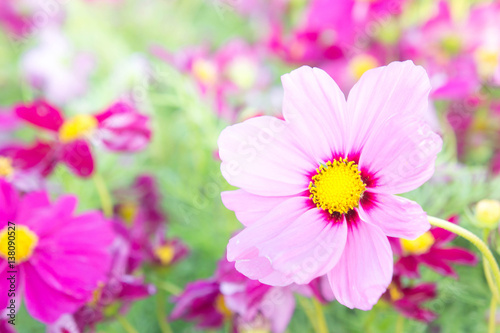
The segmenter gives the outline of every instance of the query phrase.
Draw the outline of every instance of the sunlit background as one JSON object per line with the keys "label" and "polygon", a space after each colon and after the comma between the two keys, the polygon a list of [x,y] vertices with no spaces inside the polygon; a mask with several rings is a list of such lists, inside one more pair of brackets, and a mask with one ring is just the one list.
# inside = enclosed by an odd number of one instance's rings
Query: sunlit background
{"label": "sunlit background", "polygon": [[[197,320],[171,318],[176,298],[191,281],[214,278],[218,260],[222,258],[229,238],[241,227],[234,214],[222,205],[220,193],[231,188],[220,174],[217,137],[226,126],[260,115],[281,116],[281,75],[303,65],[320,67],[330,74],[346,94],[366,70],[400,60],[411,60],[425,68],[433,84],[427,122],[443,137],[444,147],[438,158],[435,175],[427,184],[405,196],[416,201],[430,214],[447,219],[455,215],[461,225],[480,234],[474,217],[476,203],[482,199],[500,199],[500,67],[500,3],[491,1],[363,0],[141,0],[0,0],[0,174],[22,193],[45,188],[53,199],[70,192],[78,197],[78,212],[100,209],[116,224],[116,237],[124,243],[126,262],[113,279],[133,278],[145,287],[150,294],[127,298],[109,291],[110,299],[106,300],[100,288],[78,314],[69,314],[50,328],[53,333],[89,331],[106,332],[228,332],[235,328],[244,333],[268,332],[270,325],[260,315],[243,324],[234,311],[216,302],[203,305],[222,316],[222,322],[209,329],[196,329]],[[455,276],[421,266],[419,278],[404,278],[370,311],[351,310],[333,301],[322,306],[328,332],[486,332],[490,296],[481,265],[469,266],[452,263]],[[316,296],[297,295],[296,308],[286,332],[325,332],[320,329]],[[68,127],[51,132],[20,116],[19,110],[43,102],[62,113]],[[16,331],[23,333],[46,332],[46,325],[32,318],[24,306],[18,309]],[[404,294],[396,288],[409,288],[422,284],[433,285],[424,304],[415,298],[403,306],[398,302]],[[100,126],[90,116],[108,111],[117,104],[128,112],[123,119]],[[75,137],[84,138],[90,150],[81,158],[78,146],[69,161],[60,153]],[[449,246],[473,249],[463,239],[456,239]],[[496,250],[498,235],[496,228],[488,241]],[[40,142],[47,143],[46,150],[36,148]]]}

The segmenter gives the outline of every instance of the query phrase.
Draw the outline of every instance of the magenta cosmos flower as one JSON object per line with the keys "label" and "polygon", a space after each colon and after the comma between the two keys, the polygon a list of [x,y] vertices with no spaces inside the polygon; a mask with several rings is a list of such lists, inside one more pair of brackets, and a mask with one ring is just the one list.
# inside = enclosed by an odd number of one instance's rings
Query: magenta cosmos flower
{"label": "magenta cosmos flower", "polygon": [[[16,241],[17,245],[15,257],[16,261],[16,304],[20,305],[20,295],[24,296],[25,305],[31,316],[45,323],[53,323],[63,314],[73,312],[92,299],[93,293],[99,283],[106,280],[111,258],[108,248],[114,236],[111,226],[99,212],[89,212],[79,215],[74,214],[77,202],[76,196],[62,196],[57,202],[50,204],[47,192],[31,192],[20,199],[12,185],[0,179],[0,277],[3,283],[11,275],[7,260],[8,254],[9,221],[15,223]],[[10,298],[4,291],[0,296],[0,307],[5,310]]]}
{"label": "magenta cosmos flower", "polygon": [[[390,239],[393,251],[401,257],[396,262],[394,268],[396,274],[410,278],[420,278],[419,266],[422,264],[443,275],[458,278],[458,276],[450,264],[459,264],[473,266],[477,264],[478,259],[474,253],[464,248],[449,246],[446,245],[456,238],[456,234],[441,228],[433,228],[414,240],[398,239]],[[453,216],[448,220],[453,223],[458,223],[458,216]]]}
{"label": "magenta cosmos flower", "polygon": [[392,305],[394,309],[406,317],[412,319],[428,323],[436,319],[437,315],[433,312],[422,307],[422,303],[433,300],[437,297],[436,284],[432,283],[423,283],[410,286],[403,286],[400,275],[395,275],[387,291],[381,298]]}
{"label": "magenta cosmos flower", "polygon": [[351,308],[370,309],[391,282],[393,267],[393,256],[387,236],[414,239],[430,228],[426,214],[417,203],[395,195],[415,189],[429,179],[433,173],[436,156],[443,142],[422,119],[427,110],[430,85],[425,70],[408,61],[399,62],[367,71],[352,89],[347,100],[334,81],[323,71],[316,68],[302,67],[282,77],[284,89],[283,115],[285,120],[265,116],[253,118],[225,129],[218,140],[222,174],[230,184],[242,189],[222,193],[222,199],[226,207],[234,211],[246,228],[230,240],[228,246],[228,260],[236,262],[236,269],[250,278],[272,285],[305,284],[317,277],[327,274],[335,297],[339,302]]}
{"label": "magenta cosmos flower", "polygon": [[[37,168],[39,164],[31,165],[35,159],[44,165],[45,174],[49,174],[59,160],[68,166],[72,172],[82,177],[89,177],[94,171],[94,159],[92,155],[90,143],[91,141],[104,146],[109,150],[123,152],[133,152],[143,149],[149,143],[151,136],[151,131],[149,123],[149,117],[141,114],[131,106],[120,102],[115,103],[101,113],[95,115],[85,114],[80,114],[68,119],[56,108],[43,100],[38,100],[30,104],[24,105],[18,105],[15,109],[17,116],[37,127],[44,129],[53,134],[52,140],[38,143],[35,155],[36,159],[22,150],[15,154],[25,156],[26,164]],[[18,156],[13,159],[23,159]]]}
{"label": "magenta cosmos flower", "polygon": [[280,333],[285,331],[293,315],[295,308],[294,291],[306,297],[317,296],[313,286],[309,285],[300,286],[294,285],[284,287],[272,287],[247,278],[235,269],[235,264],[227,261],[225,257],[218,262],[217,270],[212,278],[193,282],[188,284],[182,294],[172,299],[176,303],[171,315],[172,319],[182,319],[197,322],[197,328],[204,329],[218,329],[227,321],[231,323],[233,333],[244,332],[267,332]]}

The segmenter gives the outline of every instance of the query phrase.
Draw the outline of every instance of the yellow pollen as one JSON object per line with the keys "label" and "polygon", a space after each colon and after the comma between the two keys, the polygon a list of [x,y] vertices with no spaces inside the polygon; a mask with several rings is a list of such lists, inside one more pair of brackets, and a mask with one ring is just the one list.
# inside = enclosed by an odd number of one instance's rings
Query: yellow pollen
{"label": "yellow pollen", "polygon": [[98,285],[98,286],[92,293],[92,299],[89,303],[90,306],[92,307],[96,307],[102,296],[103,290],[105,285],[103,282],[99,282]]}
{"label": "yellow pollen", "polygon": [[365,185],[362,180],[357,165],[352,161],[341,158],[332,162],[328,161],[325,166],[321,165],[317,170],[317,174],[313,177],[309,185],[310,197],[317,207],[329,212],[331,215],[335,212],[340,213],[346,213],[354,208],[358,206],[361,197],[365,189]]}
{"label": "yellow pollen", "polygon": [[192,67],[192,71],[195,77],[205,85],[212,85],[216,83],[217,79],[217,69],[215,65],[211,61],[203,59],[198,59],[194,61]]}
{"label": "yellow pollen", "polygon": [[223,295],[221,294],[219,294],[216,299],[215,304],[216,309],[225,317],[228,318],[232,316],[232,312],[231,311],[227,306]]}
{"label": "yellow pollen", "polygon": [[94,116],[90,115],[82,114],[83,115],[78,115],[64,122],[59,131],[59,137],[61,141],[65,143],[70,142],[77,139],[82,138],[92,133],[98,125],[98,121]]}
{"label": "yellow pollen", "polygon": [[120,204],[118,208],[118,215],[124,220],[126,224],[130,226],[134,220],[137,213],[138,209],[137,205],[133,202],[127,202]]}
{"label": "yellow pollen", "polygon": [[155,249],[155,253],[156,255],[160,260],[163,265],[167,265],[170,264],[173,259],[175,255],[175,250],[173,246],[168,244],[159,247]]}
{"label": "yellow pollen", "polygon": [[378,62],[376,58],[370,55],[366,54],[362,54],[356,56],[350,60],[348,67],[350,71],[354,78],[358,80],[365,72],[369,70],[379,66]]}
{"label": "yellow pollen", "polygon": [[11,175],[14,171],[14,169],[12,165],[12,159],[7,157],[1,157],[0,155],[0,177],[7,177]]}
{"label": "yellow pollen", "polygon": [[404,295],[400,289],[393,283],[391,283],[388,288],[389,294],[392,301],[397,301],[403,298],[404,296]]}
{"label": "yellow pollen", "polygon": [[426,232],[416,239],[412,240],[400,239],[401,245],[405,253],[414,254],[422,254],[427,252],[431,248],[435,241],[434,237],[430,232]]}
{"label": "yellow pollen", "polygon": [[27,227],[23,226],[17,225],[14,230],[7,227],[0,231],[0,257],[6,259],[14,257],[16,264],[26,261],[30,258],[38,242],[38,236]]}

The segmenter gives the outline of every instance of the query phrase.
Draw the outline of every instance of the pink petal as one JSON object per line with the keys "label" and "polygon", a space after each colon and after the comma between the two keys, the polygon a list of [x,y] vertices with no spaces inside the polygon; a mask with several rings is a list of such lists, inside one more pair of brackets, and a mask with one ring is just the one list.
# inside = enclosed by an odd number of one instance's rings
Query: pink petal
{"label": "pink petal", "polygon": [[443,248],[445,249],[437,248],[432,248],[432,254],[446,261],[453,263],[466,265],[470,265],[472,266],[477,264],[478,260],[477,256],[472,252],[468,250],[460,248]]}
{"label": "pink petal", "polygon": [[26,147],[22,146],[10,147],[8,154],[13,160],[14,167],[25,170],[28,169],[33,169],[41,174],[42,176],[46,176],[50,174],[57,163],[57,159],[56,144],[53,142],[48,142],[36,141],[33,145]]}
{"label": "pink petal", "polygon": [[414,256],[409,256],[405,257],[402,257],[395,263],[394,270],[396,274],[399,274],[405,276],[409,278],[420,278],[419,267],[418,265],[419,263],[415,258]]}
{"label": "pink petal", "polygon": [[350,126],[353,130],[350,135],[349,144],[349,153],[355,158],[359,155],[359,167],[373,179],[374,183],[373,191],[390,193],[394,194],[406,192],[419,186],[430,178],[434,170],[434,163],[437,153],[441,150],[442,140],[425,122],[425,116],[428,111],[428,94],[431,86],[424,69],[416,66],[410,61],[405,62],[394,62],[387,66],[367,71],[351,91],[348,100]]}
{"label": "pink petal", "polygon": [[442,275],[451,277],[458,278],[458,276],[454,270],[447,262],[435,255],[431,252],[420,255],[418,258],[421,262],[430,268]]}
{"label": "pink petal", "polygon": [[320,69],[304,66],[281,77],[284,89],[283,114],[295,134],[298,141],[310,155],[312,159],[319,163],[327,161],[345,152],[344,145],[345,141],[347,104],[344,95],[336,83],[327,73]]}
{"label": "pink petal", "polygon": [[30,263],[25,263],[23,267],[26,277],[25,297],[26,307],[31,316],[44,323],[53,323],[62,315],[66,313],[73,313],[89,299],[76,298],[72,295],[54,288],[47,282],[46,277],[41,275]]}
{"label": "pink petal", "polygon": [[388,194],[377,194],[366,192],[365,193],[358,210],[360,218],[366,222],[378,226],[387,236],[410,239],[415,239],[430,229],[430,225],[427,219],[427,215],[418,204],[405,198]]}
{"label": "pink petal", "polygon": [[[60,227],[64,226],[71,217],[76,208],[77,202],[77,198],[74,196],[62,196],[53,204],[49,206],[44,206],[40,201],[45,199],[41,198],[42,194],[34,196],[29,196],[23,200],[23,203],[18,214],[24,218],[18,222],[27,226],[41,238],[51,234],[52,232],[56,232]],[[33,207],[28,206],[31,203]],[[44,240],[40,239],[41,243]]]}
{"label": "pink petal", "polygon": [[367,71],[363,75],[350,91],[347,102],[349,113],[348,125],[351,129],[348,149],[350,153],[359,153],[368,141],[377,139],[376,135],[380,134],[380,127],[391,117],[399,115],[421,117],[427,111],[428,103],[428,95],[431,88],[429,80],[425,71],[422,67],[414,65],[412,61],[393,62],[387,66],[375,68]]}
{"label": "pink petal", "polygon": [[15,111],[18,117],[27,121],[36,126],[49,130],[54,131],[58,131],[64,120],[61,112],[51,105],[46,102],[42,100],[38,100],[28,105],[19,105],[15,107]]}
{"label": "pink petal", "polygon": [[266,295],[262,302],[261,309],[263,316],[271,321],[271,331],[274,333],[281,333],[285,331],[293,315],[295,308],[295,297],[289,288],[272,288]]}
{"label": "pink petal", "polygon": [[262,116],[249,119],[242,123],[230,126],[223,130],[218,140],[219,154],[222,161],[221,170],[224,177],[230,184],[251,193],[266,196],[284,196],[296,194],[307,190],[310,181],[309,173],[317,168],[314,162],[304,153],[296,142],[292,133],[284,121],[268,116]]}
{"label": "pink petal", "polygon": [[356,308],[364,310],[370,310],[380,297],[386,290],[392,278],[393,268],[393,261],[392,252],[388,241],[382,230],[375,226],[361,221],[351,224],[347,237],[347,240],[344,252],[336,266],[327,274],[336,299],[342,304],[350,308]]}
{"label": "pink petal", "polygon": [[395,194],[411,191],[424,183],[432,176],[437,153],[441,150],[442,140],[438,135],[434,133],[428,124],[413,117],[395,116],[383,124],[380,131],[363,146],[359,161],[359,166],[363,173],[370,175],[371,181],[369,187],[371,191]]}
{"label": "pink petal", "polygon": [[[316,208],[309,209],[310,199],[306,197],[296,197],[288,200],[278,206],[260,220],[252,224],[230,240],[228,247],[228,260],[233,261],[244,261],[253,260],[254,264],[243,267],[237,264],[236,268],[243,274],[261,280],[271,274],[270,268],[286,277],[286,282],[292,281],[299,284],[305,284],[331,270],[341,256],[347,233],[347,224],[328,221],[325,217],[324,212]],[[264,258],[271,263],[270,267],[263,259],[260,266],[256,265],[258,257]]]}
{"label": "pink petal", "polygon": [[81,177],[89,177],[93,173],[94,167],[94,162],[92,154],[89,146],[87,142],[83,140],[76,140],[64,145],[63,146],[62,159],[72,172],[76,174]]}
{"label": "pink petal", "polygon": [[139,113],[136,109],[129,105],[121,102],[118,102],[109,107],[106,111],[95,116],[99,123],[99,135],[101,140],[108,149],[115,151],[120,151],[133,152],[141,150],[145,148],[151,139],[151,130],[149,117]]}
{"label": "pink petal", "polygon": [[1,178],[0,179],[0,231],[7,226],[7,222],[16,222],[16,215],[18,206],[19,198],[18,194],[15,188],[8,182]]}
{"label": "pink petal", "polygon": [[233,191],[221,192],[222,201],[225,207],[235,212],[237,218],[243,225],[248,226],[261,218],[274,208],[291,197],[273,197],[265,196],[267,197],[252,194],[243,190],[235,190]]}
{"label": "pink petal", "polygon": [[19,205],[18,216],[17,220],[25,223],[33,218],[37,218],[38,213],[38,209],[50,207],[50,203],[49,198],[47,192],[40,191],[38,192],[31,192],[26,194],[22,199]]}

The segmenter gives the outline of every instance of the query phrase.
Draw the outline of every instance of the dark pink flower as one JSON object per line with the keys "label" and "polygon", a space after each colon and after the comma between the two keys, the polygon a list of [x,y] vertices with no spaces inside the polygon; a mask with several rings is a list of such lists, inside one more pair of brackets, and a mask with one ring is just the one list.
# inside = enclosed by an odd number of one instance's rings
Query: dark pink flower
{"label": "dark pink flower", "polygon": [[214,329],[222,327],[225,321],[230,321],[234,332],[245,332],[251,329],[265,329],[274,333],[284,332],[293,314],[295,307],[295,299],[293,293],[297,292],[312,298],[313,292],[310,286],[273,287],[247,278],[236,270],[234,263],[226,261],[225,257],[219,261],[217,269],[213,277],[209,279],[196,281],[188,284],[182,294],[174,298],[176,305],[171,315],[171,319],[182,319],[195,322],[200,329]]}
{"label": "dark pink flower", "polygon": [[[478,260],[475,254],[466,249],[452,246],[445,246],[457,236],[455,234],[443,229],[434,227],[415,240],[410,240],[390,238],[391,244],[395,254],[400,256],[394,267],[395,274],[412,278],[420,278],[419,265],[422,264],[445,276],[458,277],[456,273],[450,265],[452,263],[472,266],[476,265]],[[448,220],[454,223],[458,223],[458,217],[454,216]]]}
{"label": "dark pink flower", "polygon": [[133,152],[144,148],[151,138],[151,131],[149,125],[149,118],[128,105],[119,102],[114,104],[98,115],[80,114],[66,120],[60,111],[45,101],[38,100],[30,104],[19,104],[15,109],[17,116],[35,126],[44,129],[52,135],[51,139],[38,144],[33,148],[36,152],[35,156],[31,157],[32,149],[24,149],[18,150],[16,160],[24,160],[25,168],[42,168],[44,174],[49,174],[57,162],[62,162],[67,165],[72,172],[82,177],[89,177],[94,171],[94,161],[90,142],[95,141],[114,151]]}
{"label": "dark pink flower", "polygon": [[422,303],[432,300],[437,297],[436,284],[430,283],[424,283],[411,286],[403,286],[399,276],[394,276],[392,281],[382,298],[393,306],[395,310],[399,312],[406,317],[412,319],[425,322],[430,322],[436,319],[437,315],[431,311],[422,307]]}
{"label": "dark pink flower", "polygon": [[[18,305],[22,294],[27,309],[31,316],[45,323],[53,323],[63,314],[76,311],[79,307],[91,300],[93,292],[100,282],[105,281],[111,262],[109,248],[114,236],[111,224],[98,212],[87,212],[79,215],[75,214],[77,198],[73,196],[64,196],[54,203],[50,203],[47,192],[32,192],[21,198],[11,184],[0,179],[0,222],[2,226],[0,233],[0,277],[4,282],[12,268],[7,263],[8,253],[8,222],[15,222],[17,244],[15,269],[17,272],[16,285]],[[9,300],[7,293],[1,293],[0,298],[0,307],[4,310]]]}
{"label": "dark pink flower", "polygon": [[113,259],[111,267],[106,281],[101,283],[94,291],[92,299],[86,304],[74,312],[61,317],[58,321],[48,327],[48,333],[85,332],[90,328],[93,332],[97,324],[118,314],[125,315],[133,302],[146,298],[154,294],[156,290],[154,286],[143,282],[143,278],[139,276],[128,274],[128,260],[129,253],[133,250],[119,232],[111,248]]}

